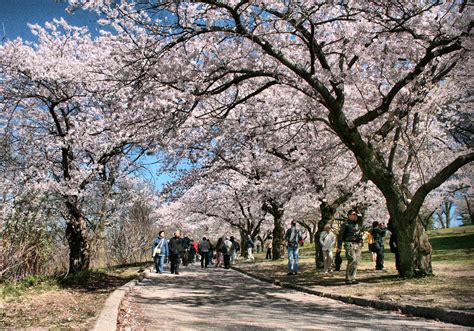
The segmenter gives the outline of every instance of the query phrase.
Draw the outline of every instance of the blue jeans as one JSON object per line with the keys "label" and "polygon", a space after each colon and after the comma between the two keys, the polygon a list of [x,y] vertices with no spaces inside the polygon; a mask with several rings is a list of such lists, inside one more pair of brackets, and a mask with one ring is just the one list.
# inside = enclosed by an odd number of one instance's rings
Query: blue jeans
{"label": "blue jeans", "polygon": [[155,255],[154,260],[156,272],[163,273],[163,268],[164,264],[165,256],[157,255]]}
{"label": "blue jeans", "polygon": [[297,273],[298,271],[298,258],[299,250],[298,246],[289,246],[288,249],[288,266],[289,272],[292,272]]}

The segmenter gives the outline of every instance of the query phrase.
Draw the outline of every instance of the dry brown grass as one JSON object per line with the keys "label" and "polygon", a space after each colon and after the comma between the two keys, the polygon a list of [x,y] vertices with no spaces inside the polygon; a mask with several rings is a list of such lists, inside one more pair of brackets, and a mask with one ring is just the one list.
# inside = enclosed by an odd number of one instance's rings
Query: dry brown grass
{"label": "dry brown grass", "polygon": [[474,291],[471,285],[474,279],[474,262],[467,263],[433,262],[435,276],[411,279],[404,279],[399,277],[394,266],[388,260],[384,271],[375,271],[373,262],[363,260],[358,269],[357,277],[359,284],[349,286],[345,285],[345,269],[346,261],[344,261],[340,271],[327,274],[314,268],[314,258],[310,256],[300,256],[299,271],[297,276],[287,276],[287,260],[273,261],[265,261],[262,255],[257,255],[255,262],[242,262],[237,266],[248,272],[275,279],[284,282],[292,283],[323,292],[349,296],[364,297],[362,298],[384,300],[422,306],[461,310],[474,310]]}
{"label": "dry brown grass", "polygon": [[92,278],[88,279],[87,283],[70,284],[65,286],[56,285],[41,289],[34,287],[27,289],[21,296],[7,296],[0,299],[0,329],[32,328],[37,329],[92,329],[104,303],[110,293],[127,282],[138,273],[138,267],[130,267],[113,270]]}

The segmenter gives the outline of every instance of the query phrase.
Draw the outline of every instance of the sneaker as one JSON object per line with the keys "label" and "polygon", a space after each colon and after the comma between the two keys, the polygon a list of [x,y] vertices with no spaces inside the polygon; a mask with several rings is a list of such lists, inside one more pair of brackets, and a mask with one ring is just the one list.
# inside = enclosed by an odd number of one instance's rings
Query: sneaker
{"label": "sneaker", "polygon": [[293,273],[292,272],[288,272],[287,276],[288,275],[293,275]]}
{"label": "sneaker", "polygon": [[351,281],[346,281],[345,284],[347,285],[351,285],[354,283]]}
{"label": "sneaker", "polygon": [[176,275],[179,275],[179,272],[175,272]]}
{"label": "sneaker", "polygon": [[352,280],[352,284],[359,284],[359,282],[355,280]]}
{"label": "sneaker", "polygon": [[299,273],[295,272],[292,274],[296,275]]}

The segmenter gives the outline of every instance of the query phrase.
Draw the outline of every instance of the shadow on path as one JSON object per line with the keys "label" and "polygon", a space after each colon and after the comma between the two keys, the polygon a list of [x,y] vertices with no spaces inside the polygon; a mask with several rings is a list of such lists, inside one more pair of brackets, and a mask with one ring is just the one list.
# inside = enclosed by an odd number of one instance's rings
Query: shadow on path
{"label": "shadow on path", "polygon": [[232,270],[210,268],[206,269],[191,266],[183,269],[180,275],[162,274],[153,274],[137,286],[128,299],[131,320],[135,323],[132,327],[151,328],[156,327],[180,329],[206,329],[210,328],[225,329],[321,329],[354,328],[395,329],[410,328],[423,329],[460,328],[458,326],[405,316],[400,314],[361,307],[278,287],[267,283],[261,282]]}

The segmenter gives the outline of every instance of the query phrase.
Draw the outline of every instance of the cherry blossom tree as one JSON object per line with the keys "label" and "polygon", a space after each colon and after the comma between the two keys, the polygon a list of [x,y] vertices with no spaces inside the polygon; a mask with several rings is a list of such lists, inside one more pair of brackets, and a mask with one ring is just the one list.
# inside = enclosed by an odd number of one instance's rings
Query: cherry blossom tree
{"label": "cherry blossom tree", "polygon": [[[125,3],[117,6],[107,1],[83,1],[72,3],[102,9],[113,23],[139,38],[147,38],[155,51],[153,58],[178,59],[172,84],[189,90],[198,98],[191,109],[216,117],[226,117],[238,106],[260,97],[263,91],[270,90],[272,97],[287,105],[286,111],[308,114],[307,120],[323,122],[353,154],[363,175],[375,184],[385,198],[391,224],[399,239],[402,276],[431,273],[430,253],[431,248],[417,215],[427,195],[439,186],[460,168],[473,160],[474,155],[466,145],[453,142],[448,129],[458,123],[470,105],[457,102],[470,94],[469,76],[464,69],[472,67],[471,8],[466,1],[455,3],[406,1],[392,2],[376,1],[368,3],[344,2],[241,1],[141,2],[135,6]],[[306,95],[308,102],[304,108],[293,108],[293,100],[284,93],[288,87]],[[444,153],[420,155],[417,147],[420,142]],[[454,105],[457,113],[442,121],[439,115],[446,110],[445,105]],[[419,126],[427,128],[422,135],[417,131]],[[162,44],[161,51],[156,51],[157,44]]]}
{"label": "cherry blossom tree", "polygon": [[33,207],[41,205],[47,199],[58,218],[65,219],[65,235],[70,249],[69,268],[71,273],[89,268],[91,253],[91,242],[90,233],[101,233],[117,206],[118,188],[132,170],[134,162],[142,153],[142,148],[137,147],[142,138],[139,129],[133,126],[132,108],[137,101],[128,95],[128,91],[123,88],[119,94],[115,83],[109,81],[108,70],[115,71],[114,53],[118,47],[115,39],[107,34],[93,40],[85,28],[71,27],[62,19],[42,26],[32,26],[32,32],[38,36],[38,42],[34,44],[24,42],[20,39],[0,45],[1,132],[2,138],[9,140],[10,158],[4,164],[5,176],[0,184],[4,193],[2,204],[5,217],[12,214],[19,202],[29,197],[28,204]]}

